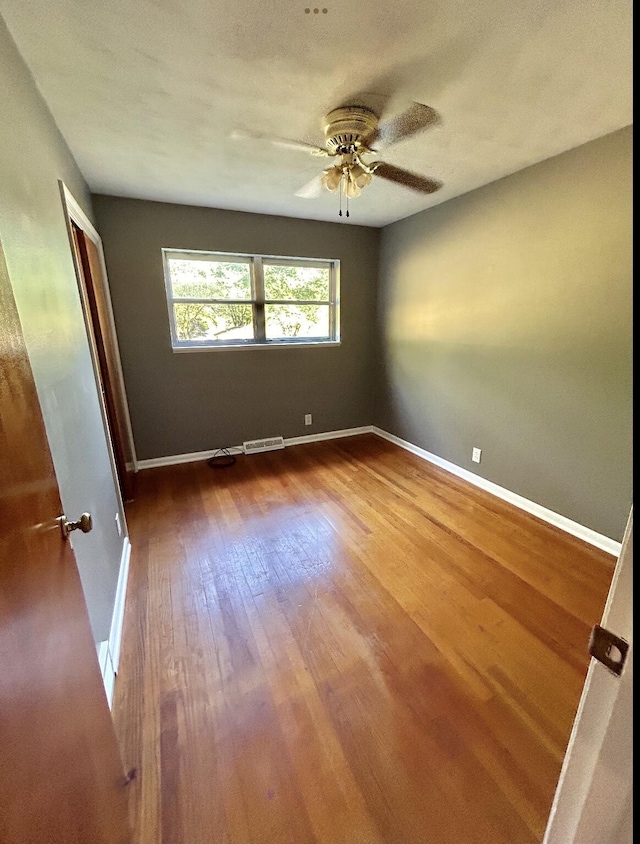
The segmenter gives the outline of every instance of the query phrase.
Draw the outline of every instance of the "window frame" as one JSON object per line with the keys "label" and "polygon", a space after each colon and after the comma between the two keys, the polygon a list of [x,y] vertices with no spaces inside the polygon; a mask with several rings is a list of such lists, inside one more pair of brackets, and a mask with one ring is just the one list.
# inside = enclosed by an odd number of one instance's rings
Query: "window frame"
{"label": "window frame", "polygon": [[[169,321],[171,345],[174,352],[185,352],[311,346],[340,346],[340,259],[313,258],[247,253],[233,253],[203,250],[176,249],[162,247],[162,259]],[[169,266],[169,258],[249,264],[251,299],[211,299],[173,296]],[[254,338],[222,341],[213,341],[209,339],[181,341],[177,335],[174,307],[175,303],[230,304],[243,304],[252,307]],[[324,301],[265,299],[264,264],[279,266],[324,267],[329,269],[329,299]],[[266,337],[266,305],[321,305],[329,307],[329,337],[297,337],[270,339]]]}

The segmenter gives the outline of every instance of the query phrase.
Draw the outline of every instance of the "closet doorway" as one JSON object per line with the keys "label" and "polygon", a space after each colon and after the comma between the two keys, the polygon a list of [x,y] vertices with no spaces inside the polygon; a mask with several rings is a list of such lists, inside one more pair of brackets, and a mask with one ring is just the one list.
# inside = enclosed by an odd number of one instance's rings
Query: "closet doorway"
{"label": "closet doorway", "polygon": [[133,500],[135,487],[135,454],[118,345],[101,240],[98,233],[63,184],[63,198],[67,214],[73,246],[74,258],[87,330],[97,382],[102,400],[104,420],[111,448],[117,482],[123,502]]}

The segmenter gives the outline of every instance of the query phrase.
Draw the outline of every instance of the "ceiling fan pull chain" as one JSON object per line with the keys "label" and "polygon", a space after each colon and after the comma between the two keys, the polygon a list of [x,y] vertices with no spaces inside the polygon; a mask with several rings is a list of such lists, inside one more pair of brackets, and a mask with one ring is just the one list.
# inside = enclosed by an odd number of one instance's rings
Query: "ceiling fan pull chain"
{"label": "ceiling fan pull chain", "polygon": [[346,202],[346,216],[348,219],[349,215],[349,197],[347,193]]}
{"label": "ceiling fan pull chain", "polygon": [[342,192],[343,182],[343,178],[342,176],[338,187],[339,199],[339,216],[342,217]]}

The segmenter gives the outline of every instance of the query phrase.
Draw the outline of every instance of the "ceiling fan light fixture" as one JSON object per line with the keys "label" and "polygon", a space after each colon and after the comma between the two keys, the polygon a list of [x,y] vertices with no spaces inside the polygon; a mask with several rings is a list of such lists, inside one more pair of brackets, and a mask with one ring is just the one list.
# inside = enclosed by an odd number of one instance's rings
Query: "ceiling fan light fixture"
{"label": "ceiling fan light fixture", "polygon": [[367,186],[372,181],[372,174],[364,167],[358,163],[353,166],[350,171],[350,179],[361,189]]}
{"label": "ceiling fan light fixture", "polygon": [[362,190],[371,183],[373,175],[390,182],[423,194],[430,194],[442,187],[441,182],[381,161],[367,161],[363,159],[375,155],[378,147],[386,148],[400,140],[411,137],[429,127],[439,123],[439,116],[433,108],[414,101],[402,112],[381,121],[377,114],[368,108],[358,105],[342,105],[325,115],[323,123],[325,138],[324,147],[293,139],[237,130],[231,136],[241,140],[249,139],[265,141],[279,148],[303,151],[315,156],[331,157],[336,163],[317,173],[310,182],[295,192],[297,197],[314,198],[321,195],[324,188],[339,195],[339,216],[342,216],[342,197],[346,197],[346,216],[349,216],[349,199],[359,196]]}
{"label": "ceiling fan light fixture", "polygon": [[349,198],[354,198],[358,197],[361,193],[361,189],[356,182],[352,178],[350,173],[349,177],[345,179],[343,186],[343,191],[345,195]]}
{"label": "ceiling fan light fixture", "polygon": [[323,185],[331,192],[335,193],[339,188],[343,176],[342,169],[338,166],[334,166],[324,172],[322,179]]}

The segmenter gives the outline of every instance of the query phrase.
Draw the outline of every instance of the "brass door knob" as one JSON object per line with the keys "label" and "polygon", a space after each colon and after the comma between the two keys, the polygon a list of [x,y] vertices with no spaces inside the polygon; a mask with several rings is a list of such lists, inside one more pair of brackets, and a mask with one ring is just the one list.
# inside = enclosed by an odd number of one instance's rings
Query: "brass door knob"
{"label": "brass door knob", "polygon": [[80,529],[83,533],[87,533],[91,531],[93,527],[91,513],[83,513],[77,521],[68,521],[65,515],[60,516],[59,520],[62,534],[64,539],[68,539],[70,532]]}

